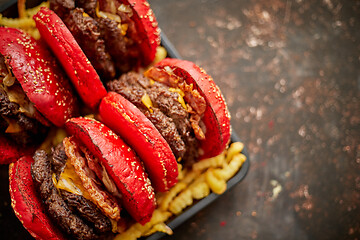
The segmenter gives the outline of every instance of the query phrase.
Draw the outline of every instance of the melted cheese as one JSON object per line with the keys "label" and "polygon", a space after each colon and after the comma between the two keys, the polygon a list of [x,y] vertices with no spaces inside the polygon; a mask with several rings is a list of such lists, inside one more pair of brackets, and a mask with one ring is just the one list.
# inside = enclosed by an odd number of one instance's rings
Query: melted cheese
{"label": "melted cheese", "polygon": [[153,105],[151,100],[148,94],[146,93],[142,96],[141,100],[144,105],[148,108],[151,113],[153,112],[152,107],[153,109]]}
{"label": "melted cheese", "polygon": [[20,125],[15,121],[14,121],[11,119],[5,119],[9,125],[8,126],[6,130],[5,129],[5,133],[16,133],[22,131],[22,129]]}
{"label": "melted cheese", "polygon": [[[54,183],[56,188],[65,190],[74,194],[80,195],[90,200],[91,200],[90,196],[86,190],[83,186],[81,180],[74,170],[74,168],[70,162],[71,161],[66,161],[66,166],[64,170],[60,175],[60,176],[59,180]],[[53,177],[53,182],[54,180],[54,175]]]}
{"label": "melted cheese", "polygon": [[28,116],[33,118],[36,110],[35,111],[34,105],[28,98],[24,92],[20,85],[14,85],[10,87],[4,87],[4,89],[6,92],[8,96],[10,102],[12,102],[16,103],[20,106],[19,111],[22,112]]}
{"label": "melted cheese", "polygon": [[177,92],[179,96],[178,97],[178,102],[180,102],[180,103],[185,110],[187,110],[187,107],[185,102],[183,98],[184,94],[185,95],[183,91],[181,89],[177,88],[169,88],[169,91],[173,92]]}

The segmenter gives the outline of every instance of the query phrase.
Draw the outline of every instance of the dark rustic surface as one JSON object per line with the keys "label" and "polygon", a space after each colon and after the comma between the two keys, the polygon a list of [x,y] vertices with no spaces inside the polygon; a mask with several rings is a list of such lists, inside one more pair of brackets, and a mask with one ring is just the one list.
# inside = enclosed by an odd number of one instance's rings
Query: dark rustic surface
{"label": "dark rustic surface", "polygon": [[250,170],[244,181],[175,231],[172,239],[360,239],[360,39],[360,1],[341,1],[327,0],[319,1],[291,0],[285,1],[249,0],[197,0],[168,1],[150,0],[151,5],[163,30],[182,56],[199,64],[213,76],[226,98],[232,114],[233,130],[244,140],[250,154],[251,164]]}
{"label": "dark rustic surface", "polygon": [[[251,168],[245,180],[180,227],[175,230],[174,235],[165,239],[227,239],[360,239],[360,1],[355,0],[339,2],[332,0],[315,1],[295,0],[281,1],[249,0],[151,0],[150,2],[162,29],[184,58],[198,63],[212,75],[225,96],[232,114],[233,129],[244,141],[250,154]],[[9,236],[13,239],[23,239],[25,233],[10,210],[7,198],[1,194],[0,236]],[[6,166],[0,166],[1,193],[7,191]]]}

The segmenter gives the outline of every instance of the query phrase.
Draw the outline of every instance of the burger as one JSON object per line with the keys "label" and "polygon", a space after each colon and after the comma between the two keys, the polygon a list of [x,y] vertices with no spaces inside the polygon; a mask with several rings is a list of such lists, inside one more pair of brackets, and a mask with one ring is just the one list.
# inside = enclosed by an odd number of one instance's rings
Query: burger
{"label": "burger", "polygon": [[[133,220],[144,224],[149,221],[155,208],[155,195],[149,179],[140,160],[132,149],[112,131],[107,127],[94,119],[80,118],[75,118],[67,121],[65,127],[69,135],[48,154],[43,150],[37,150],[33,157],[25,157],[10,166],[10,193],[14,212],[31,235],[38,239],[61,239],[65,238],[76,239],[94,239],[110,237],[115,233],[123,231]],[[177,173],[176,162],[175,167],[168,170]],[[125,214],[120,210],[127,209]]]}
{"label": "burger", "polygon": [[[83,101],[95,113],[95,118],[74,117],[66,121],[65,128],[68,135],[48,152],[38,149],[34,155],[22,157],[10,166],[10,193],[14,212],[31,235],[38,239],[105,239],[113,237],[115,233],[121,233],[133,223],[145,224],[150,220],[156,206],[155,193],[167,191],[177,183],[178,165],[189,166],[196,161],[217,155],[227,147],[230,139],[230,117],[224,98],[212,79],[205,71],[192,62],[175,59],[165,59],[149,68],[143,73],[131,71],[111,80],[104,86],[86,56],[58,16],[52,11],[44,8],[33,17],[41,34],[61,63]],[[113,2],[106,1],[104,5],[100,1],[94,12],[106,9],[101,6],[111,6]]]}
{"label": "burger", "polygon": [[78,44],[69,30],[58,16],[52,11],[44,7],[37,13],[33,17],[41,36],[51,49],[52,51],[59,60],[63,68],[69,77],[78,94],[85,105],[93,111],[95,111],[102,97],[106,96],[106,90],[100,79],[100,78],[96,71]]}
{"label": "burger", "polygon": [[[49,238],[92,239],[113,237],[115,233],[121,233],[133,223],[137,222],[144,224],[149,221],[156,206],[154,193],[167,191],[176,184],[178,173],[177,161],[185,165],[190,163],[178,158],[164,136],[164,132],[159,131],[151,114],[162,110],[156,108],[161,105],[151,97],[141,97],[140,102],[144,105],[138,107],[120,94],[110,90],[101,101],[98,109],[97,120],[82,117],[69,119],[65,124],[68,136],[48,154],[43,150],[37,150],[33,157],[25,157],[10,166],[10,192],[14,211],[25,227],[33,236],[40,239]],[[215,156],[227,146],[227,137],[230,133],[229,123],[229,114],[219,105],[225,104],[217,87],[210,91],[201,85],[212,83],[211,78],[195,65],[187,61],[166,59],[149,69],[145,74],[153,78],[148,79],[150,85],[161,84],[153,79],[169,84],[175,79],[181,79],[192,90],[193,94],[165,85],[161,87],[168,90],[162,94],[178,93],[174,98],[185,109],[192,109],[189,99],[198,103],[196,94],[202,95],[205,109],[196,125],[203,134],[203,138],[196,139],[198,151],[196,161],[212,152]],[[195,135],[195,131],[192,126],[188,133]],[[209,122],[215,123],[219,126],[208,126]],[[148,77],[135,75],[143,80]],[[189,112],[189,122],[193,121]],[[165,120],[173,123],[172,118]],[[167,65],[170,69],[162,70]],[[202,76],[194,80],[194,76]],[[27,179],[24,183],[19,179]],[[205,88],[208,94],[203,94]]]}

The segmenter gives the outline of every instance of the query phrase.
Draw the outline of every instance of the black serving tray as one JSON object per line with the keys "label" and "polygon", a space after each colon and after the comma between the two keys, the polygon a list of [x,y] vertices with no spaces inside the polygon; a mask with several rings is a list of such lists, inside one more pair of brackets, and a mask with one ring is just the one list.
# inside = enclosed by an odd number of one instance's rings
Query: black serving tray
{"label": "black serving tray", "polygon": [[[222,196],[211,192],[211,194],[204,198],[198,201],[194,204],[186,209],[182,213],[171,220],[166,224],[173,230],[189,219],[197,213],[209,205],[217,199]],[[226,192],[242,181],[246,175],[249,169],[250,165],[250,161],[248,153],[245,146],[242,152],[247,158],[240,169],[227,183],[227,188]],[[163,31],[161,33],[161,44],[167,51],[168,57],[182,59],[181,56],[173,45],[169,40]],[[14,10],[16,13],[16,4],[17,0],[4,1],[0,0],[0,12],[4,12],[10,16],[14,16]],[[143,239],[146,240],[157,240],[167,235],[161,232],[157,232]],[[241,140],[234,131],[231,136],[231,142],[237,142]],[[26,1],[34,6],[41,1]],[[10,193],[6,192],[6,193],[0,192],[1,195]],[[12,233],[10,231],[9,236],[10,237]],[[2,229],[3,231],[6,229]]]}

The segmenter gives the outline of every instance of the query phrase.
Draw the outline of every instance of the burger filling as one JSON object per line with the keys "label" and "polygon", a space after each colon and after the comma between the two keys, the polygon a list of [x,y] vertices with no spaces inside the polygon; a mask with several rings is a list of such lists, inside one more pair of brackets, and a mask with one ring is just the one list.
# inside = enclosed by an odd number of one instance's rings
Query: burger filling
{"label": "burger filling", "polygon": [[50,0],[50,7],[64,22],[69,29],[80,46],[100,76],[103,81],[107,81],[138,66],[141,54],[138,46],[142,40],[138,35],[135,24],[131,19],[132,12],[130,7],[113,0],[100,1],[92,0],[88,1],[80,0]]}
{"label": "burger filling", "polygon": [[28,99],[21,86],[14,76],[10,67],[5,60],[4,56],[0,54],[0,132],[13,139],[18,144],[22,146],[34,145],[40,143],[44,138],[48,129],[47,126],[51,125],[34,107],[33,103]]}
{"label": "burger filling", "polygon": [[43,150],[36,151],[31,171],[36,186],[50,216],[57,225],[72,239],[94,239],[105,238],[112,235],[117,232],[121,232],[125,230],[131,222],[125,212],[120,215],[120,205],[121,197],[115,185],[109,177],[103,167],[89,151],[72,137],[65,139],[53,149],[49,155]]}
{"label": "burger filling", "polygon": [[[103,187],[104,185],[102,179],[110,180],[108,177],[104,177],[104,173],[106,173],[101,166],[94,166],[93,169],[99,169],[98,176],[96,176],[95,172],[91,170],[88,163],[90,158],[91,163],[97,162],[96,160],[84,147],[80,148],[78,143],[72,138],[65,138],[63,142],[64,143],[66,155],[68,156],[71,164],[74,168],[74,171],[81,180],[84,189],[88,194],[90,199],[110,218],[114,220],[120,220],[120,207],[115,198],[107,191]],[[119,196],[118,190],[116,188],[114,183],[106,181],[108,188]],[[99,163],[96,164],[100,165]]]}
{"label": "burger filling", "polygon": [[107,87],[109,91],[117,92],[138,107],[153,124],[168,143],[178,161],[182,160],[183,165],[189,166],[194,163],[198,156],[198,140],[203,140],[205,135],[205,130],[201,121],[203,115],[206,107],[206,103],[203,97],[194,89],[192,85],[188,85],[179,78],[176,83],[171,84],[173,80],[166,76],[166,80],[158,77],[155,73],[150,72],[147,74],[151,79],[140,74],[132,72],[122,75],[119,79],[108,82]]}

